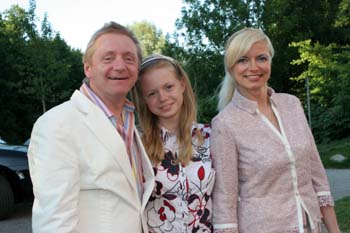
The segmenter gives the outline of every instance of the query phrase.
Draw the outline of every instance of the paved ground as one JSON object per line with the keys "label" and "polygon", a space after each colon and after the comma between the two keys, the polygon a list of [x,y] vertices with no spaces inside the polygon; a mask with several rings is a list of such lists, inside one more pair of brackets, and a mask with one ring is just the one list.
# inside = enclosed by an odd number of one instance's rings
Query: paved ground
{"label": "paved ground", "polygon": [[342,197],[346,196],[350,196],[350,169],[327,169],[326,171],[329,181],[331,187],[331,191],[334,199],[336,200]]}
{"label": "paved ground", "polygon": [[[16,206],[16,210],[15,214],[11,218],[4,221],[0,221],[0,233],[32,233],[31,228],[31,204],[21,204]],[[329,181],[334,199],[338,199],[345,196],[350,196],[350,169],[328,169],[326,170]],[[326,233],[326,231],[323,232]]]}
{"label": "paved ground", "polygon": [[14,215],[10,218],[2,221],[0,221],[0,233],[32,233],[31,228],[31,210],[32,204],[30,203],[26,203],[24,204],[20,204],[16,205],[15,211]]}
{"label": "paved ground", "polygon": [[[336,200],[346,196],[350,196],[350,169],[327,169],[326,171],[331,189],[332,194],[334,199]],[[323,229],[324,233],[327,233],[327,230],[325,228]],[[349,231],[350,233],[350,228]]]}

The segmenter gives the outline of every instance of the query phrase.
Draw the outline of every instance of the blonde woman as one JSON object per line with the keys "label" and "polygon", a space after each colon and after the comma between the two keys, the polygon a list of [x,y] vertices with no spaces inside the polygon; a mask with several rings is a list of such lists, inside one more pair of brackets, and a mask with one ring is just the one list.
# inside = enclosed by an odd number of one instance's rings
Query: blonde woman
{"label": "blonde woman", "polygon": [[139,119],[142,132],[142,139],[148,155],[152,162],[156,180],[155,188],[146,208],[148,225],[150,232],[212,232],[213,228],[211,223],[212,209],[211,193],[213,188],[215,176],[212,166],[209,144],[210,129],[209,125],[196,123],[196,103],[189,79],[182,67],[172,58],[161,55],[154,55],[145,59],[141,65],[138,80],[133,91],[133,98],[139,115]]}
{"label": "blonde woman", "polygon": [[298,233],[309,232],[320,233],[322,218],[329,232],[340,233],[333,208],[333,202],[326,174],[322,164],[310,129],[307,123],[300,101],[294,96],[288,94],[276,93],[268,85],[271,72],[271,64],[274,51],[269,38],[259,29],[246,28],[234,33],[227,42],[225,53],[225,62],[226,76],[221,87],[219,98],[219,113],[212,121],[212,139],[211,143],[214,165],[217,172],[217,180],[213,194],[213,218],[215,232],[234,233]]}

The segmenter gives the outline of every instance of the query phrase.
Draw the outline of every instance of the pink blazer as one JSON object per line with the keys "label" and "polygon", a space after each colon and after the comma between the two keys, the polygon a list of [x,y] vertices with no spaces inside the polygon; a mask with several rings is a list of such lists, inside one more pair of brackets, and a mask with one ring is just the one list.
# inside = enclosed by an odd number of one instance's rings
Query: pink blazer
{"label": "pink blazer", "polygon": [[321,161],[312,135],[299,100],[294,96],[286,94],[277,94],[269,87],[269,93],[273,108],[278,119],[281,130],[280,132],[258,111],[257,103],[249,100],[244,97],[236,90],[231,102],[212,120],[212,128],[211,145],[214,167],[216,171],[216,182],[213,193],[213,220],[215,232],[265,233],[296,232],[303,232],[303,219],[302,214],[306,212],[312,228],[317,232],[320,226],[321,218],[320,206],[333,205],[330,189],[325,171]]}

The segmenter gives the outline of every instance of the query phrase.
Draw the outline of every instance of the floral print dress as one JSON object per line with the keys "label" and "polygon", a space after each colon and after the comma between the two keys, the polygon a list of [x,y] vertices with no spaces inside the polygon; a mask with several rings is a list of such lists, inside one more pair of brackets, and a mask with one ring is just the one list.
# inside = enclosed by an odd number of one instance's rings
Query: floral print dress
{"label": "floral print dress", "polygon": [[[146,209],[148,226],[150,232],[154,233],[173,232],[180,233],[195,232],[200,233],[209,232],[213,232],[213,228],[211,220],[212,216],[212,200],[211,195],[215,179],[215,173],[212,167],[212,162],[210,154],[209,139],[211,130],[209,125],[201,124],[194,124],[192,128],[193,154],[192,160],[185,166],[176,163],[178,148],[176,136],[163,127],[161,131],[165,151],[164,159],[158,164],[154,164],[153,168],[155,173],[156,183],[153,193],[148,203]],[[198,147],[197,139],[194,132],[197,126],[202,133],[204,139],[204,143]]]}

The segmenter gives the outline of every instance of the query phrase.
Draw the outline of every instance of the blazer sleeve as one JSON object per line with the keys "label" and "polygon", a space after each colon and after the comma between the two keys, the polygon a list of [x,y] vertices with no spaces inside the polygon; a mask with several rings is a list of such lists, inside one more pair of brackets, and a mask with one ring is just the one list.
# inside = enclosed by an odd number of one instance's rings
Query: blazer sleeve
{"label": "blazer sleeve", "polygon": [[326,172],[321,160],[312,132],[307,122],[304,111],[299,100],[298,101],[298,107],[300,111],[303,115],[304,123],[307,135],[311,146],[310,151],[311,151],[310,155],[311,167],[312,182],[314,189],[317,194],[319,202],[320,207],[325,206],[334,206],[334,202],[331,193]]}
{"label": "blazer sleeve", "polygon": [[79,183],[79,164],[76,151],[74,151],[74,141],[72,141],[70,136],[74,129],[68,129],[66,125],[53,122],[51,118],[44,116],[39,119],[34,126],[32,133],[28,154],[30,172],[33,184],[33,190],[35,197],[32,214],[32,225],[33,233],[70,233],[77,232],[78,218],[78,197],[80,188]]}
{"label": "blazer sleeve", "polygon": [[213,218],[214,232],[219,233],[238,233],[237,203],[238,199],[238,163],[237,165],[238,157],[237,150],[233,136],[233,133],[227,123],[215,117],[212,122],[211,143],[211,150],[214,168],[216,171],[216,180],[213,192]]}

